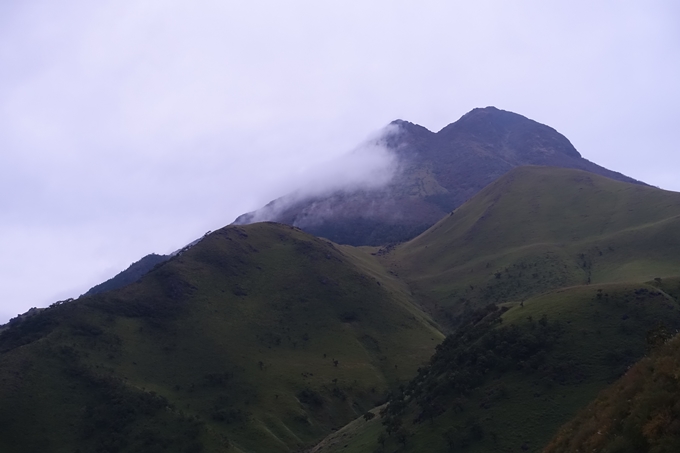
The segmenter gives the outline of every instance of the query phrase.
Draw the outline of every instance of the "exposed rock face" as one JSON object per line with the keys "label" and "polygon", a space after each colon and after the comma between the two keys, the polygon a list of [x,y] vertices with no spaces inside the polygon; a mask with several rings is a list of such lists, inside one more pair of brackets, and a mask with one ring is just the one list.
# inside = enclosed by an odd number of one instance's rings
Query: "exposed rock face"
{"label": "exposed rock face", "polygon": [[261,210],[239,216],[234,224],[246,224],[262,220],[269,220],[297,226],[310,233],[328,238],[336,242],[354,245],[376,245],[406,240],[416,236],[492,182],[514,167],[526,165],[541,165],[581,169],[617,180],[636,183],[640,182],[597,165],[583,158],[566,137],[549,127],[517,114],[492,107],[473,109],[457,121],[434,133],[421,126],[397,119],[390,125],[397,126],[396,132],[384,138],[384,145],[398,157],[399,169],[388,185],[378,189],[334,192],[324,196],[304,197],[287,196],[273,201]]}

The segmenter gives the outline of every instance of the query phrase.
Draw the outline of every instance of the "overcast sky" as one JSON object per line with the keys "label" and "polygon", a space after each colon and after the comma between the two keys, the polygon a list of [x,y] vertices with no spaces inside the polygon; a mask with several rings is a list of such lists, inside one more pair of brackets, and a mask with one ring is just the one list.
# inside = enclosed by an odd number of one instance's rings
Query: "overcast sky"
{"label": "overcast sky", "polygon": [[667,190],[680,191],[680,155],[677,136],[680,129],[680,5],[677,1],[401,1],[397,0],[221,1],[124,0],[72,1],[2,0],[0,10],[0,323],[30,308],[77,296],[150,252],[168,253],[303,184],[315,168],[337,158],[397,117],[437,131],[475,107],[495,105],[549,125],[566,135],[585,158]]}

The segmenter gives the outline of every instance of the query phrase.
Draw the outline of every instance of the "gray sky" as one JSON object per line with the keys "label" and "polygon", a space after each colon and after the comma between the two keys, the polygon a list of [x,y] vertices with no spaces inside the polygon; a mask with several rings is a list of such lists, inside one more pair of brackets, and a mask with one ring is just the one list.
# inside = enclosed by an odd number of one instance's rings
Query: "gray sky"
{"label": "gray sky", "polygon": [[668,190],[680,191],[680,158],[676,137],[680,127],[680,4],[676,1],[386,1],[159,1],[135,0],[63,1],[3,0],[0,9],[0,323],[29,308],[76,296],[150,252],[167,253],[314,178],[314,169],[333,161],[394,119],[401,118],[437,131],[473,108],[494,105],[550,125],[568,137],[586,159]]}

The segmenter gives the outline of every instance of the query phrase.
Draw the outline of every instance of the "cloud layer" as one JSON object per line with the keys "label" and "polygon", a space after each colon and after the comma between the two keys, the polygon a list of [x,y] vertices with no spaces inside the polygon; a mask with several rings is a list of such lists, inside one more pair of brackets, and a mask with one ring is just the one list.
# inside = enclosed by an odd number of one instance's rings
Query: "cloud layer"
{"label": "cloud layer", "polygon": [[295,186],[291,191],[246,216],[248,218],[247,223],[275,220],[281,212],[295,203],[309,198],[320,197],[336,192],[348,192],[379,190],[387,186],[398,172],[400,163],[397,154],[387,146],[387,141],[393,135],[399,132],[399,126],[390,124],[374,134],[349,152],[310,167],[302,167],[295,176]]}

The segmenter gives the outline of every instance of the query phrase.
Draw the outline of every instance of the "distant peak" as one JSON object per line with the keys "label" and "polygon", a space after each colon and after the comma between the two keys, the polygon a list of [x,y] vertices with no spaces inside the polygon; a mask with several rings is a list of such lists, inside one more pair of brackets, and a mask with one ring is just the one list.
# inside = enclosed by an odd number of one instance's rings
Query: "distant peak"
{"label": "distant peak", "polygon": [[501,112],[512,113],[496,108],[498,107],[492,106],[482,107],[475,108],[469,112],[467,113],[469,114],[477,112],[495,112],[493,113]]}
{"label": "distant peak", "polygon": [[572,158],[581,158],[581,156],[568,139],[551,127],[542,124],[516,113],[489,106],[484,108],[475,108],[464,115],[457,121],[441,129],[436,135],[445,141],[459,138],[463,136],[472,137],[476,140],[480,140],[496,149],[498,153],[504,149],[511,148],[526,156],[533,154],[547,155],[558,154],[568,156]]}
{"label": "distant peak", "polygon": [[390,126],[399,128],[399,130],[411,133],[415,133],[420,134],[424,133],[428,134],[432,134],[432,132],[426,128],[420,125],[407,121],[401,119],[397,119],[389,123],[388,128]]}
{"label": "distant peak", "polygon": [[475,108],[462,116],[457,122],[463,122],[473,120],[488,119],[490,118],[498,121],[509,120],[514,120],[516,121],[521,120],[532,121],[527,118],[519,114],[509,111],[503,110],[493,106],[489,106],[482,108]]}

